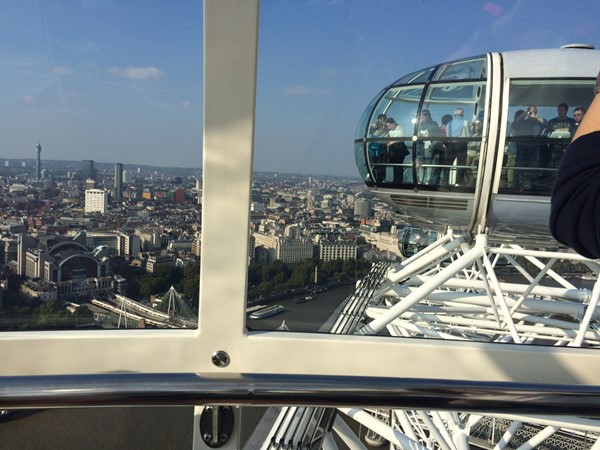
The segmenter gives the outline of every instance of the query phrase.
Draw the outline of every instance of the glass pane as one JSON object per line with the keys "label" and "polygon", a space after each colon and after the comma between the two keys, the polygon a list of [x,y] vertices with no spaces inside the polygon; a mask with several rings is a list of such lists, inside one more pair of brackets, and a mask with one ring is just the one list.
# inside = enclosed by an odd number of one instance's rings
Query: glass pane
{"label": "glass pane", "polygon": [[429,229],[410,226],[406,226],[402,230],[399,237],[399,245],[402,255],[407,258],[412,256],[432,244],[436,241],[441,238],[441,233],[434,230],[429,230]]}
{"label": "glass pane", "polygon": [[434,69],[433,68],[429,68],[412,73],[402,77],[394,83],[394,85],[411,84],[421,84],[426,82],[430,78],[431,74]]}
{"label": "glass pane", "polygon": [[592,100],[593,80],[513,80],[510,85],[507,134],[501,186],[501,192],[514,194],[539,195],[549,195],[563,154]]}
{"label": "glass pane", "polygon": [[366,161],[365,154],[365,145],[357,143],[355,145],[355,156],[357,167],[362,178],[366,183],[372,183],[372,179],[369,173]]}
{"label": "glass pane", "polygon": [[426,92],[425,100],[418,125],[417,164],[421,167],[419,171],[419,184],[431,187],[443,187],[450,190],[457,188],[472,192],[477,176],[477,169],[480,159],[481,142],[483,131],[483,119],[486,102],[485,93],[485,83],[454,83],[452,84],[432,84]]}
{"label": "glass pane", "polygon": [[364,136],[372,114],[373,114],[373,109],[378,100],[381,96],[380,92],[369,104],[362,115],[356,130],[356,139],[362,139]]}
{"label": "glass pane", "polygon": [[412,184],[413,180],[412,163],[412,154],[413,142],[399,140],[388,139],[384,140],[369,141],[367,145],[367,152],[369,164],[371,171],[365,181],[372,180],[376,185],[385,184]]}
{"label": "glass pane", "polygon": [[200,244],[201,146],[202,10],[198,2],[182,2],[175,8],[160,4],[147,5],[142,15],[138,8],[125,4],[18,4],[5,11],[1,79],[6,93],[11,93],[1,107],[6,128],[13,130],[5,135],[0,173],[2,214],[0,330],[14,330],[126,328],[195,328],[197,324]]}
{"label": "glass pane", "polygon": [[412,88],[393,88],[388,91],[378,106],[376,110],[386,115],[386,127],[379,136],[398,137],[411,137],[414,133],[414,128],[417,112],[419,102],[422,94],[423,86]]}
{"label": "glass pane", "polygon": [[439,67],[434,76],[433,80],[437,81],[462,80],[467,79],[487,79],[487,60],[484,56],[479,58],[445,64]]}
{"label": "glass pane", "polygon": [[[495,137],[507,112],[511,115],[522,106],[535,103],[548,122],[560,102],[587,105],[590,97],[589,81],[571,81],[567,78],[514,80],[506,90],[504,78],[491,79],[490,64],[498,64],[492,75],[500,77],[511,58],[493,54],[450,61],[449,55],[439,55],[437,67],[430,65],[437,50],[429,46],[423,69],[413,60],[399,62],[390,56],[385,35],[373,42],[372,33],[355,32],[365,26],[341,4],[329,10],[309,5],[283,27],[280,16],[290,11],[281,3],[262,8],[254,165],[253,211],[263,211],[253,217],[248,283],[247,327],[252,330],[273,329],[442,339],[563,345],[575,342],[579,321],[582,306],[576,298],[590,293],[582,280],[556,276],[553,272],[588,270],[577,258],[555,267],[564,254],[536,255],[532,249],[503,248],[496,240],[481,246],[473,237],[487,228],[486,215],[498,212],[487,204],[501,172],[501,187],[509,179],[528,179],[543,189],[542,163],[507,157],[502,172],[493,165],[498,155]],[[516,135],[506,141],[523,146],[566,142],[558,134]],[[512,224],[522,225],[517,214],[530,214],[531,204],[510,212]],[[350,58],[338,49],[353,43],[357,53]],[[586,345],[596,345],[596,332],[584,336]],[[340,23],[335,34],[322,14]],[[338,150],[353,135],[353,149]],[[295,36],[305,36],[302,46],[296,44]],[[562,71],[541,77],[565,77]],[[558,302],[566,310],[550,312]],[[489,105],[491,88],[497,105]],[[513,72],[535,71],[529,66]],[[313,44],[319,52],[305,52]],[[353,67],[353,71],[339,71],[341,67]],[[311,34],[303,33],[309,22]]]}

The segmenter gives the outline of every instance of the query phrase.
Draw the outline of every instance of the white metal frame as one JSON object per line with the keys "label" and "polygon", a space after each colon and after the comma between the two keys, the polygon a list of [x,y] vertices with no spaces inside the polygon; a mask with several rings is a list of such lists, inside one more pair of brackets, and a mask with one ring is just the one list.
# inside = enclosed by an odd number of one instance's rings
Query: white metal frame
{"label": "white metal frame", "polygon": [[[478,235],[472,244],[451,232],[402,263],[374,266],[369,275],[363,279],[330,333],[373,334],[385,329],[392,336],[416,336],[424,338],[527,344],[582,347],[600,347],[600,334],[595,324],[599,324],[600,265],[572,252],[528,250],[514,244],[489,245],[487,235]],[[365,440],[383,444],[389,442],[393,448],[438,448],[446,450],[469,450],[471,438],[479,438],[484,445],[502,449],[518,440],[524,442],[520,448],[533,448],[557,433],[556,441],[566,448],[577,448],[584,443],[600,447],[600,419],[585,417],[542,416],[529,414],[470,413],[451,411],[435,411],[388,409],[337,408],[339,412],[366,427],[368,431]],[[559,259],[584,263],[595,278],[593,289],[579,289],[551,268]],[[292,430],[279,427],[264,444],[263,449],[269,449],[286,442],[302,442]],[[348,436],[348,425],[338,416],[331,430],[355,448],[363,448],[362,444]],[[498,418],[502,420],[507,432],[495,433],[488,424]],[[292,408],[284,408],[279,415],[292,423],[296,411]],[[515,281],[508,283],[499,277],[508,276],[506,266],[518,273]],[[371,322],[364,324],[355,320],[356,316],[372,318]],[[437,368],[437,353],[429,362]],[[517,258],[525,259],[532,267],[527,268]],[[311,415],[317,415],[318,408],[311,408]],[[457,360],[455,364],[464,365],[465,360]],[[498,264],[501,259],[507,266]]]}
{"label": "white metal frame", "polygon": [[[485,343],[321,334],[298,334],[283,332],[247,333],[244,324],[248,234],[256,76],[258,18],[258,0],[205,0],[204,154],[203,243],[201,273],[199,330],[134,330],[1,333],[0,338],[0,376],[113,373],[117,372],[166,373],[198,373],[222,375],[245,373],[380,376],[453,380],[598,385],[597,375],[600,371],[600,353],[595,349],[538,347]],[[220,350],[227,352],[232,361],[225,367],[216,367],[212,362],[213,353]]]}

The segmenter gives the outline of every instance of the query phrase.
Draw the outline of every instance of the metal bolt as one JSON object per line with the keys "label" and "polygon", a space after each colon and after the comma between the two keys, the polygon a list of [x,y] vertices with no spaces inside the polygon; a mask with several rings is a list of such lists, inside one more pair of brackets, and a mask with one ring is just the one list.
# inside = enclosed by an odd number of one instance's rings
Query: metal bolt
{"label": "metal bolt", "polygon": [[230,358],[228,354],[224,351],[220,350],[213,353],[212,357],[212,361],[215,366],[223,368],[229,365],[230,361]]}
{"label": "metal bolt", "polygon": [[212,440],[212,435],[208,433],[205,433],[203,436],[203,440],[208,443],[209,442]]}
{"label": "metal bolt", "polygon": [[229,437],[227,434],[223,433],[224,434],[221,434],[219,438],[221,443],[222,441],[223,443],[227,441]]}

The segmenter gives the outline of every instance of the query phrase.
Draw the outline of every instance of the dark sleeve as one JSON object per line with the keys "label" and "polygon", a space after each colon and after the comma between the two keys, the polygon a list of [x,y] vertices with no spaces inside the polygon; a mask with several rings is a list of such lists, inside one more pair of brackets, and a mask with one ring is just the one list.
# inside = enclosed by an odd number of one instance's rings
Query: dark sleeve
{"label": "dark sleeve", "polygon": [[572,248],[580,254],[589,258],[600,258],[600,132],[594,132],[580,137],[569,145],[563,158],[558,172],[551,199],[550,230],[555,239]]}

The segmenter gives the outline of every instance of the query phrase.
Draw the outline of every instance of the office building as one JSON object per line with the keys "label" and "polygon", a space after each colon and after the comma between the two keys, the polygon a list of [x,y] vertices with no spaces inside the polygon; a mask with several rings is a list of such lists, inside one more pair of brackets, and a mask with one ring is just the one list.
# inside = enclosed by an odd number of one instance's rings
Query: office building
{"label": "office building", "polygon": [[152,273],[156,272],[157,268],[162,266],[163,267],[175,267],[175,262],[170,256],[150,255],[146,263],[146,270],[148,273]]}
{"label": "office building", "polygon": [[114,199],[118,201],[122,199],[123,191],[123,164],[119,163],[115,163],[114,168]]}
{"label": "office building", "polygon": [[268,235],[261,233],[253,233],[256,247],[261,246],[267,250],[268,254],[267,258],[268,262],[276,260],[280,260],[285,263],[291,263],[304,261],[313,257],[313,244],[309,239],[303,238],[295,239],[282,236]]}
{"label": "office building", "polygon": [[319,260],[324,261],[330,261],[339,259],[343,260],[356,259],[357,255],[358,247],[355,243],[346,241],[323,241],[319,243]]}
{"label": "office building", "polygon": [[356,199],[354,206],[354,215],[367,218],[372,217],[372,213],[371,202],[368,200],[360,199]]}
{"label": "office building", "polygon": [[90,189],[85,191],[85,214],[97,212],[102,214],[106,214],[108,203],[108,196],[106,191],[99,189]]}
{"label": "office building", "polygon": [[94,161],[92,160],[83,160],[82,163],[82,179],[85,180],[89,179],[96,180],[97,178],[96,174],[96,170],[94,166]]}

